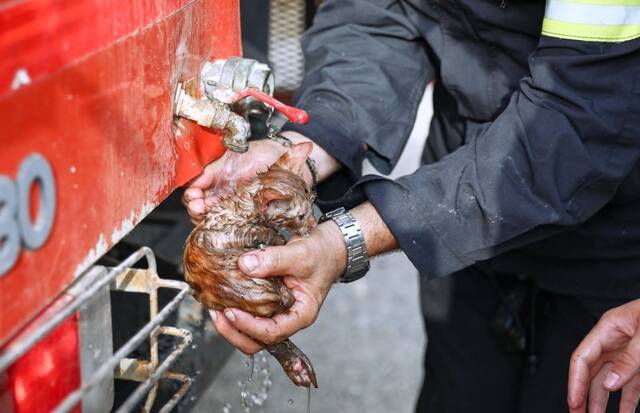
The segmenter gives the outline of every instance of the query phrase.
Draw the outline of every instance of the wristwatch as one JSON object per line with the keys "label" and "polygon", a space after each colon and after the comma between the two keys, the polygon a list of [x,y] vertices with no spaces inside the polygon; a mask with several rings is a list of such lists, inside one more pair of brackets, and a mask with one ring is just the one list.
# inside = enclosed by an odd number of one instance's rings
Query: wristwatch
{"label": "wristwatch", "polygon": [[347,265],[345,273],[339,277],[338,282],[345,283],[356,281],[364,276],[368,271],[370,267],[369,259],[363,233],[360,225],[351,214],[343,208],[339,208],[325,214],[320,218],[320,222],[324,222],[330,219],[334,221],[338,226],[343,235],[347,251]]}

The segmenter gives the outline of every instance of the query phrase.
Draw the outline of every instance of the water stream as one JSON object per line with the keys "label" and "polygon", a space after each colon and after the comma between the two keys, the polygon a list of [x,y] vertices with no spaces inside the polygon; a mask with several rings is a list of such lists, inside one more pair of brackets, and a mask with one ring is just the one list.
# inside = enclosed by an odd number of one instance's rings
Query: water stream
{"label": "water stream", "polygon": [[[232,403],[225,403],[222,408],[221,413],[264,413],[267,400],[272,386],[271,373],[268,353],[265,350],[249,357],[244,364],[249,370],[246,379],[237,381],[237,384],[240,391],[240,409],[235,409]],[[311,413],[311,389],[307,388],[306,412]],[[291,406],[294,404],[293,399],[288,399],[287,404]]]}
{"label": "water stream", "polygon": [[222,170],[219,176],[223,178],[216,181],[212,187],[207,191],[206,196],[209,197],[216,197],[230,191],[235,187],[239,170],[241,167],[246,166],[246,162],[243,162],[244,158],[243,154],[230,151],[227,151],[224,156],[223,160]]}
{"label": "water stream", "polygon": [[266,352],[260,352],[248,359],[246,363],[250,370],[247,379],[238,381],[238,386],[240,389],[240,405],[243,413],[261,412],[266,401],[267,401],[272,384],[270,368]]}

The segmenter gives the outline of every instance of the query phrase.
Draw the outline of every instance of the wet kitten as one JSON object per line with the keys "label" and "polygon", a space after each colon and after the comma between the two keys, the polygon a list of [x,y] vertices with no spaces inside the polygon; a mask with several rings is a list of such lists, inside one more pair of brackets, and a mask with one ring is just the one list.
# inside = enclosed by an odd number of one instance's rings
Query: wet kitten
{"label": "wet kitten", "polygon": [[[317,224],[313,212],[313,195],[301,177],[305,162],[312,149],[312,143],[300,143],[291,148],[269,169],[237,187],[233,193],[223,195],[209,211],[203,221],[196,226],[186,241],[184,259],[185,278],[194,291],[194,298],[210,309],[238,308],[257,316],[267,317],[284,312],[294,304],[295,298],[279,277],[264,279],[248,277],[238,269],[238,258],[245,253],[267,245],[283,245],[285,241],[278,231],[285,230],[292,234],[306,236]],[[318,387],[314,370],[306,355],[289,340],[265,347],[279,362],[290,379],[297,385]],[[301,365],[302,371],[293,371]]]}

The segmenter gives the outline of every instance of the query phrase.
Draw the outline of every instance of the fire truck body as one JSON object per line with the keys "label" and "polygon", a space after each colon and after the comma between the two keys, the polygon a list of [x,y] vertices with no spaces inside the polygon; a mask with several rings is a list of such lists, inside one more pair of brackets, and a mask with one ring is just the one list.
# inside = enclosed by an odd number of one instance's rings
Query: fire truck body
{"label": "fire truck body", "polygon": [[[178,83],[196,79],[204,61],[240,54],[238,0],[168,0],[164,1],[82,0],[0,0],[0,113],[2,117],[0,176],[0,411],[42,411],[87,408],[88,393],[109,383],[96,375],[101,370],[143,383],[139,392],[155,392],[157,379],[163,377],[187,383],[188,379],[168,370],[158,352],[157,336],[173,336],[182,349],[190,342],[182,329],[161,325],[188,292],[183,282],[159,279],[153,254],[147,248],[133,253],[129,259],[111,268],[92,266],[173,191],[197,175],[203,166],[225,152],[219,135],[190,122],[174,120],[173,95]],[[144,294],[150,318],[125,347],[109,349],[112,338],[110,312],[106,311],[109,289]],[[125,356],[146,339],[151,343],[149,364]],[[94,406],[109,406],[109,391],[94,391]],[[173,297],[158,305],[158,289],[173,289]],[[133,268],[134,262],[147,259],[146,269]],[[175,397],[185,394],[182,384]],[[169,351],[167,358],[178,356]]]}

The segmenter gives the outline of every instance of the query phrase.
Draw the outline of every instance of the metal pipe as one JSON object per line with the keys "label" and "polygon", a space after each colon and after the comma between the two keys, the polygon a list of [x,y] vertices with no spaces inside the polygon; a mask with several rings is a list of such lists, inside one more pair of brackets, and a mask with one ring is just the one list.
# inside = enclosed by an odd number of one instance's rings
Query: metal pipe
{"label": "metal pipe", "polygon": [[182,382],[183,383],[179,389],[174,394],[168,402],[160,409],[158,413],[169,413],[177,404],[187,392],[191,386],[193,381],[190,377],[184,374],[172,372],[166,372],[163,376],[163,378]]}
{"label": "metal pipe", "polygon": [[247,120],[233,112],[230,112],[230,114],[225,125],[225,135],[222,142],[226,148],[238,153],[243,153],[247,151],[249,147],[247,140],[250,133],[250,126]]}
{"label": "metal pipe", "polygon": [[[160,327],[157,327],[150,332],[150,340],[151,344],[150,349],[150,366],[152,370],[157,368],[159,361],[158,338]],[[150,316],[151,320],[157,316],[158,308],[158,302],[157,273],[152,273],[153,275],[152,279],[155,288],[152,288],[149,292]],[[147,412],[150,412],[157,396],[158,387],[154,386],[150,391],[145,402],[143,410]]]}
{"label": "metal pipe", "polygon": [[222,102],[216,99],[197,99],[187,94],[181,84],[178,84],[174,102],[175,106],[174,113],[178,116],[192,120],[205,127],[225,130],[225,135],[222,141],[226,148],[232,151],[241,153],[248,151],[248,145],[247,141],[250,131],[250,126],[247,120],[232,111],[228,104]]}
{"label": "metal pipe", "polygon": [[[154,386],[168,369],[182,353],[192,340],[191,333],[185,334],[186,330],[182,330],[179,334],[173,333],[175,334],[168,334],[183,338],[181,342],[149,376],[125,401],[115,413],[125,413],[131,411],[153,385]],[[165,330],[162,334],[166,334],[170,330]],[[178,398],[175,403],[180,399]]]}

